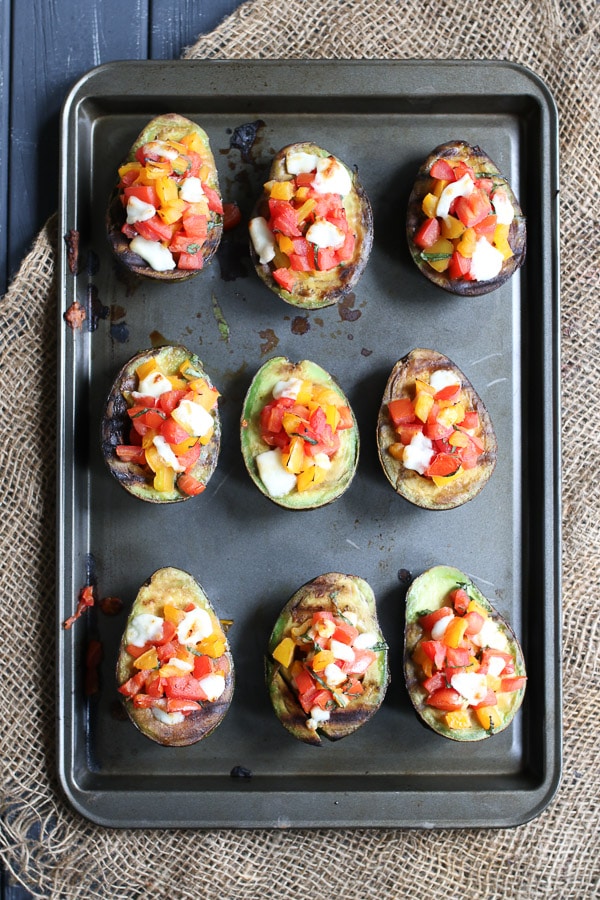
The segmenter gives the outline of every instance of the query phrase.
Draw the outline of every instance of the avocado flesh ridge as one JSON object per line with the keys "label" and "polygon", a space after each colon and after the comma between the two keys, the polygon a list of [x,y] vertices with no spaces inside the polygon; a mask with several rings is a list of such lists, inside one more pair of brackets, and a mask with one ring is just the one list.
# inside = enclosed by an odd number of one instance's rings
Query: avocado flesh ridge
{"label": "avocado flesh ridge", "polygon": [[[450,592],[460,585],[468,584],[468,595],[484,608],[508,638],[509,649],[515,660],[515,675],[526,675],[525,664],[521,647],[512,629],[466,574],[453,567],[440,565],[429,569],[415,580],[407,592],[404,660],[405,678],[410,698],[416,711],[426,724],[439,734],[456,741],[479,741],[492,735],[478,724],[468,729],[451,729],[443,721],[444,712],[425,705],[426,691],[420,686],[418,674],[419,668],[412,660],[412,654],[423,632],[418,623],[419,617],[447,604]],[[500,695],[497,709],[502,714],[502,723],[492,734],[497,734],[509,725],[522,703],[525,689]]]}

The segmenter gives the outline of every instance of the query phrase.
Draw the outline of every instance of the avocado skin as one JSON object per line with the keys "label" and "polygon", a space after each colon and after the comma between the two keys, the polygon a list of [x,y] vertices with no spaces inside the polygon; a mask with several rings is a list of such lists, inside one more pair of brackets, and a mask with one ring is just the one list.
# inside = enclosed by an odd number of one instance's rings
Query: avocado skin
{"label": "avocado skin", "polygon": [[[118,687],[126,682],[136,671],[133,667],[133,658],[126,651],[125,637],[129,623],[134,617],[144,612],[161,616],[165,601],[183,609],[189,602],[206,610],[214,621],[218,621],[215,612],[202,587],[188,572],[172,567],[165,567],[155,571],[140,588],[129,615],[121,640],[116,667],[116,679]],[[156,718],[150,709],[136,709],[130,699],[122,697],[125,709],[132,723],[148,738],[164,746],[171,747],[186,746],[197,742],[210,735],[222,721],[230,706],[234,689],[235,678],[233,658],[228,648],[225,653],[229,666],[225,681],[225,690],[218,700],[203,706],[201,710],[185,717],[183,722],[168,726]]]}
{"label": "avocado skin", "polygon": [[[138,276],[168,283],[184,281],[198,275],[201,270],[174,269],[163,272],[156,271],[129,248],[129,239],[120,231],[126,219],[125,211],[119,195],[118,187],[116,184],[110,196],[105,218],[105,224],[108,241],[117,260],[131,272]],[[208,136],[202,128],[190,120],[177,114],[164,114],[153,119],[146,125],[134,142],[121,165],[134,161],[136,151],[145,144],[154,140],[171,140],[178,141],[187,134],[194,132],[198,134],[203,144],[203,160],[210,168],[209,185],[219,191],[218,175]],[[222,216],[210,210],[208,220],[208,237],[202,248],[203,268],[211,261],[219,246],[223,232]]]}
{"label": "avocado skin", "polygon": [[[270,264],[261,264],[251,239],[249,243],[250,254],[257,273],[267,287],[288,304],[305,309],[319,309],[338,303],[355,287],[367,264],[372,247],[374,233],[372,208],[368,197],[358,178],[357,172],[350,169],[339,157],[335,157],[348,171],[352,178],[353,190],[343,199],[349,225],[356,235],[356,244],[353,259],[348,263],[329,271],[315,272],[303,282],[296,292],[291,293],[280,286],[272,276]],[[273,159],[268,180],[286,181],[292,177],[287,172],[285,161],[288,151],[304,152],[323,158],[335,155],[311,142],[305,141],[284,146]],[[253,210],[252,217],[260,216],[269,217],[268,198],[264,193],[258,200]]]}
{"label": "avocado skin", "polygon": [[[433,510],[444,510],[456,508],[473,499],[483,488],[493,473],[497,458],[497,440],[491,418],[483,402],[470,382],[454,362],[444,355],[434,350],[418,348],[411,351],[395,364],[389,377],[381,403],[377,423],[377,443],[379,459],[385,475],[395,491],[415,506]],[[398,440],[387,408],[390,401],[403,396],[413,397],[415,378],[429,378],[431,372],[440,369],[449,369],[456,372],[472,409],[478,411],[485,447],[484,453],[474,468],[463,471],[453,482],[437,487],[433,481],[405,468],[402,462],[393,458],[388,451],[389,446]]]}
{"label": "avocado skin", "polygon": [[350,485],[357,469],[360,445],[358,426],[353,413],[354,427],[340,432],[340,447],[332,461],[332,468],[326,481],[303,492],[294,491],[284,497],[274,498],[268,492],[259,476],[255,458],[259,453],[271,449],[260,438],[260,412],[264,405],[272,399],[272,390],[277,381],[295,378],[309,380],[332,389],[351,410],[350,404],[341,388],[330,374],[315,363],[307,360],[294,363],[285,357],[274,357],[266,362],[258,371],[251,382],[244,401],[241,419],[241,449],[247,471],[257,488],[274,503],[289,509],[312,509],[323,506],[339,498]]}
{"label": "avocado skin", "polygon": [[[487,154],[478,146],[472,146],[461,139],[441,144],[435,148],[420,167],[408,201],[406,224],[406,232],[410,253],[420,272],[433,283],[451,293],[462,296],[478,296],[492,292],[506,282],[525,261],[527,238],[526,219],[510,184]],[[499,274],[493,279],[478,282],[459,279],[451,280],[445,272],[437,272],[420,257],[421,249],[414,244],[413,237],[425,218],[421,208],[424,197],[430,190],[431,179],[429,172],[434,162],[439,158],[449,160],[460,160],[471,166],[478,175],[491,178],[505,189],[515,211],[515,218],[511,224],[508,239],[514,255],[505,261]]]}
{"label": "avocado skin", "polygon": [[[152,503],[168,503],[184,501],[192,498],[177,489],[169,493],[158,492],[147,481],[144,468],[138,465],[120,460],[114,450],[118,444],[130,444],[129,435],[131,421],[127,413],[128,406],[122,392],[135,390],[137,383],[136,369],[139,365],[155,356],[161,368],[168,374],[174,374],[182,363],[189,360],[210,386],[214,385],[205,371],[201,360],[182,345],[166,345],[162,347],[142,351],[135,355],[121,368],[114,381],[107,399],[101,422],[101,447],[104,460],[111,474],[126,491],[139,499]],[[220,450],[221,426],[218,406],[213,410],[214,430],[210,441],[203,446],[198,460],[191,473],[196,479],[207,484],[216,467]]]}
{"label": "avocado skin", "polygon": [[[423,631],[418,624],[419,617],[444,605],[450,592],[460,585],[468,584],[468,595],[484,608],[504,633],[509,643],[509,648],[515,659],[515,675],[526,675],[526,670],[522,649],[511,627],[465,573],[456,568],[445,565],[437,565],[427,570],[413,581],[407,593],[404,644],[404,676],[410,699],[417,714],[423,723],[438,734],[458,742],[473,742],[489,738],[492,734],[477,724],[469,729],[454,730],[447,727],[443,721],[443,712],[425,704],[426,691],[419,684],[417,667],[412,660],[412,653]],[[507,699],[498,709],[502,715],[502,724],[492,732],[496,735],[508,727],[521,706],[526,691],[522,689],[502,696]]]}
{"label": "avocado skin", "polygon": [[316,732],[306,726],[307,717],[288,681],[286,670],[272,658],[272,653],[281,640],[290,633],[291,628],[310,618],[315,611],[324,610],[337,614],[350,610],[355,612],[363,630],[376,632],[380,642],[385,643],[378,621],[375,598],[369,584],[360,577],[333,572],[322,575],[302,586],[289,600],[278,617],[269,640],[265,664],[266,683],[273,708],[284,727],[298,740],[319,747],[324,737],[331,741],[336,741],[351,734],[367,722],[381,706],[390,680],[387,649],[378,650],[377,661],[368,668],[363,681],[364,693],[346,707],[333,710],[329,721],[321,725]]}

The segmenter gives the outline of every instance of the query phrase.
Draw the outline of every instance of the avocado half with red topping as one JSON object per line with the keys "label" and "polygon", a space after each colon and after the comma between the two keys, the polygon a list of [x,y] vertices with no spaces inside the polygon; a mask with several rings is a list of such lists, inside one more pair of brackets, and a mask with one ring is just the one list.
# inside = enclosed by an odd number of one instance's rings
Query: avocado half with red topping
{"label": "avocado half with red topping", "polygon": [[359,433],[354,414],[343,391],[330,374],[314,362],[306,360],[295,363],[284,357],[275,357],[266,362],[254,376],[244,400],[241,422],[241,449],[246,468],[253,482],[264,495],[277,504],[289,509],[314,509],[338,499],[350,485],[357,467],[359,451]]}
{"label": "avocado half with red topping", "polygon": [[298,142],[282,148],[273,159],[268,179],[250,220],[250,251],[257,273],[267,286],[286,302],[297,307],[312,309],[322,308],[338,302],[353,289],[366,266],[373,242],[373,217],[370,202],[355,172],[337,157],[312,142]]}
{"label": "avocado half with red topping", "polygon": [[222,626],[201,585],[188,573],[172,567],[158,569],[140,588],[131,610],[120,644],[116,668],[117,686],[129,718],[144,735],[157,743],[170,747],[183,746],[195,743],[211,734],[222,721],[230,706],[234,688],[234,664]]}
{"label": "avocado half with red topping", "polygon": [[278,617],[269,640],[266,658],[266,681],[274,711],[286,729],[298,740],[314,745],[320,745],[323,737],[335,741],[351,734],[367,722],[381,706],[389,683],[388,652],[378,621],[374,594],[368,583],[358,576],[328,572],[307,583],[292,596]]}
{"label": "avocado half with red topping", "polygon": [[130,271],[137,275],[168,283],[184,280],[196,274],[209,263],[218,248],[222,235],[223,209],[218,180],[218,175],[208,136],[202,128],[190,120],[177,114],[165,114],[151,120],[136,139],[119,169],[117,182],[110,198],[106,216],[107,237],[115,256]]}
{"label": "avocado half with red topping", "polygon": [[511,185],[495,164],[480,147],[457,140],[442,144],[434,149],[419,169],[408,203],[406,230],[410,252],[421,273],[435,284],[452,293],[465,296],[481,295],[495,290],[507,281],[524,262],[526,253],[526,220]]}
{"label": "avocado half with red topping", "polygon": [[404,670],[407,688],[413,705],[421,720],[438,734],[456,741],[472,742],[482,740],[500,732],[510,725],[522,703],[526,686],[526,668],[521,647],[511,627],[467,575],[454,567],[439,565],[426,571],[414,580],[407,593],[404,651]]}
{"label": "avocado half with red topping", "polygon": [[199,358],[182,345],[168,345],[139,352],[123,366],[115,378],[106,403],[101,425],[102,452],[109,471],[121,486],[138,499],[154,503],[168,503],[186,500],[203,492],[216,467],[220,448],[221,426],[218,405],[219,394]]}
{"label": "avocado half with red topping", "polygon": [[379,458],[385,475],[396,492],[416,506],[434,510],[452,509],[469,501],[479,493],[491,477],[497,459],[497,442],[491,418],[483,402],[468,379],[448,357],[434,350],[418,348],[411,351],[395,364],[389,377],[380,406],[377,425],[377,442]]}

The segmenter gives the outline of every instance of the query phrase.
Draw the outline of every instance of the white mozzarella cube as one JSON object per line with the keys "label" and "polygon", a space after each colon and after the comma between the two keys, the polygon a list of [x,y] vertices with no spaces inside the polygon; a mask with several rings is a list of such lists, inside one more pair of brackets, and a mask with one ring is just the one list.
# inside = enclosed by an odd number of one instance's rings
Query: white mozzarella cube
{"label": "white mozzarella cube", "polygon": [[261,264],[267,264],[275,257],[276,251],[276,243],[275,238],[264,217],[260,216],[250,220],[249,225],[249,231],[253,246]]}
{"label": "white mozzarella cube", "polygon": [[137,391],[131,393],[134,397],[149,396],[156,398],[167,392],[172,390],[172,385],[168,378],[158,370],[153,370],[143,378],[139,382]]}
{"label": "white mozzarella cube", "polygon": [[432,441],[421,432],[417,432],[413,437],[410,443],[404,447],[403,464],[405,468],[415,471],[423,475],[433,459],[434,453]]}
{"label": "white mozzarella cube", "polygon": [[193,176],[189,176],[183,180],[179,190],[179,199],[192,203],[194,202],[198,202],[204,199],[205,195],[200,178]]}
{"label": "white mozzarella cube", "polygon": [[207,434],[214,424],[211,414],[202,406],[192,400],[183,399],[173,411],[171,415],[174,420],[192,436],[201,437]]}
{"label": "white mozzarella cube", "polygon": [[306,233],[306,239],[320,249],[330,248],[335,249],[342,247],[345,241],[345,236],[344,232],[331,222],[323,219],[316,219],[314,223],[310,225]]}
{"label": "white mozzarella cube", "polygon": [[292,175],[305,174],[309,173],[315,170],[317,166],[317,156],[303,151],[297,151],[291,150],[286,153],[286,168],[288,173]]}
{"label": "white mozzarella cube", "polygon": [[350,173],[346,167],[338,160],[333,156],[318,158],[316,169],[316,175],[312,185],[314,189],[318,193],[329,193],[338,194],[342,196],[349,194],[352,189],[352,178]]}
{"label": "white mozzarella cube", "polygon": [[212,634],[213,628],[212,621],[207,611],[199,607],[195,607],[194,609],[187,612],[177,627],[177,639],[182,644],[195,644]]}
{"label": "white mozzarella cube", "polygon": [[161,461],[167,466],[171,468],[176,472],[185,472],[185,467],[181,465],[173,451],[166,440],[162,435],[156,435],[153,439],[153,444]]}
{"label": "white mozzarella cube", "polygon": [[255,459],[259,476],[263,483],[269,495],[276,498],[285,496],[293,490],[297,481],[296,475],[288,471],[285,467],[282,461],[282,453],[280,448],[274,448],[273,450],[265,451],[257,455]]}
{"label": "white mozzarella cube", "polygon": [[215,672],[203,676],[199,681],[200,686],[206,695],[208,701],[212,702],[218,699],[224,691],[225,687],[225,679],[223,674]]}
{"label": "white mozzarella cube", "polygon": [[164,618],[147,613],[143,613],[134,617],[127,627],[126,636],[126,643],[138,647],[142,647],[148,642],[162,639]]}
{"label": "white mozzarella cube", "polygon": [[272,395],[274,399],[286,398],[295,400],[302,387],[302,380],[297,378],[293,378],[286,380],[281,380],[277,381],[272,390]]}
{"label": "white mozzarella cube", "polygon": [[156,271],[166,271],[174,269],[177,266],[170,250],[158,241],[148,240],[137,234],[130,242],[130,249],[144,260],[150,267]]}
{"label": "white mozzarella cube", "polygon": [[444,217],[449,215],[450,206],[453,200],[461,196],[467,197],[470,196],[474,189],[474,183],[469,175],[465,174],[462,178],[454,182],[450,182],[443,190],[438,200],[436,211],[436,217]]}
{"label": "white mozzarella cube", "polygon": [[461,383],[455,372],[447,369],[438,369],[431,373],[429,385],[434,388],[436,392],[448,386],[459,384]]}
{"label": "white mozzarella cube", "polygon": [[497,224],[510,225],[515,217],[514,209],[504,188],[498,188],[492,195],[491,199],[494,210],[497,217]]}
{"label": "white mozzarella cube", "polygon": [[500,272],[502,268],[504,260],[503,254],[495,247],[490,244],[485,237],[480,237],[476,242],[475,248],[472,255],[470,272],[475,281],[484,281],[489,280],[497,276]]}
{"label": "white mozzarella cube", "polygon": [[156,211],[155,207],[151,204],[142,200],[133,195],[128,198],[126,209],[126,222],[129,224],[134,224],[137,222],[147,221],[155,216]]}

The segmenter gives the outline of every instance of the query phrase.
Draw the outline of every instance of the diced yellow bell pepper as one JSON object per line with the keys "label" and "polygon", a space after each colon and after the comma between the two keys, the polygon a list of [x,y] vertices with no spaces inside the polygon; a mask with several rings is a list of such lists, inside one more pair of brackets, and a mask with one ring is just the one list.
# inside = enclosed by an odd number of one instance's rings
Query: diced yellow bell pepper
{"label": "diced yellow bell pepper", "polygon": [[494,246],[502,253],[505,260],[513,256],[513,251],[508,241],[508,237],[510,226],[501,224],[496,226],[494,233],[493,242]]}
{"label": "diced yellow bell pepper", "polygon": [[466,447],[469,443],[469,437],[464,432],[458,431],[454,431],[448,439],[448,443],[452,446],[457,447]]}
{"label": "diced yellow bell pepper", "polygon": [[491,675],[488,673],[486,677],[487,685],[489,689],[497,693],[501,691],[501,678],[498,676]]}
{"label": "diced yellow bell pepper", "polygon": [[175,471],[169,466],[161,465],[155,473],[153,485],[155,490],[159,492],[170,492],[174,490],[175,484]]}
{"label": "diced yellow bell pepper", "polygon": [[436,392],[436,389],[430,385],[430,384],[419,379],[415,379],[415,387],[416,395],[422,393],[426,393],[434,396]]}
{"label": "diced yellow bell pepper", "polygon": [[299,224],[303,222],[312,212],[316,206],[316,201],[313,199],[307,199],[302,205],[296,212],[296,220]]}
{"label": "diced yellow bell pepper", "polygon": [[337,407],[333,405],[328,404],[324,409],[326,416],[327,424],[329,424],[333,432],[335,432],[339,424],[341,416]]}
{"label": "diced yellow bell pepper", "polygon": [[442,218],[441,231],[441,236],[450,240],[454,240],[460,237],[466,229],[466,227],[456,216],[449,215]]}
{"label": "diced yellow bell pepper", "polygon": [[206,433],[198,438],[198,441],[201,445],[205,446],[209,443],[213,436],[214,432],[214,427],[211,427]]}
{"label": "diced yellow bell pepper", "polygon": [[188,384],[186,380],[175,375],[166,375],[171,384],[173,390],[184,390],[187,388]]}
{"label": "diced yellow bell pepper", "polygon": [[172,445],[173,452],[177,455],[183,455],[195,445],[199,441],[197,436],[190,435],[188,438],[175,445]]}
{"label": "diced yellow bell pepper", "polygon": [[317,465],[315,465],[313,471],[313,483],[318,484],[323,483],[326,479],[328,470]]}
{"label": "diced yellow bell pepper", "polygon": [[488,617],[488,613],[485,608],[484,608],[474,600],[470,600],[467,608],[467,612],[476,612],[480,615],[485,619]]}
{"label": "diced yellow bell pepper", "polygon": [[482,728],[486,730],[494,730],[500,727],[502,722],[502,718],[496,706],[486,706],[475,709],[475,714]]}
{"label": "diced yellow bell pepper", "polygon": [[273,651],[272,655],[274,659],[286,668],[289,668],[294,658],[295,644],[293,640],[289,637],[284,637]]}
{"label": "diced yellow bell pepper", "polygon": [[281,200],[288,201],[292,199],[294,195],[294,183],[292,179],[288,181],[275,181],[272,186],[270,192],[270,198],[276,200]]}
{"label": "diced yellow bell pepper", "polygon": [[300,405],[304,405],[307,406],[311,401],[313,393],[313,383],[309,380],[303,379],[301,385],[301,386],[296,398],[296,402]]}
{"label": "diced yellow bell pepper", "polygon": [[214,185],[210,184],[211,178],[211,169],[207,164],[203,164],[199,169],[198,176],[202,183],[209,185],[210,187],[214,187]]}
{"label": "diced yellow bell pepper", "polygon": [[[276,247],[276,251],[272,263],[275,269],[280,268],[289,268],[289,259],[288,255],[282,252],[279,247]],[[293,274],[298,278],[304,273],[299,272]]]}
{"label": "diced yellow bell pepper", "polygon": [[403,461],[404,457],[405,444],[398,442],[394,442],[387,448],[390,455],[395,459],[399,461]]}
{"label": "diced yellow bell pepper", "polygon": [[214,633],[208,637],[199,642],[196,646],[196,650],[214,659],[220,657],[225,652],[226,644],[224,636]]}
{"label": "diced yellow bell pepper", "polygon": [[296,489],[299,493],[310,488],[313,483],[314,472],[315,466],[305,469],[297,475]]}
{"label": "diced yellow bell pepper", "polygon": [[312,399],[317,403],[322,406],[329,404],[334,404],[336,405],[340,403],[340,399],[337,393],[332,389],[321,385],[313,384]]}
{"label": "diced yellow bell pepper", "polygon": [[276,238],[279,248],[284,254],[288,255],[294,252],[294,246],[293,242],[290,237],[281,233],[277,233]]}
{"label": "diced yellow bell pepper", "polygon": [[174,200],[167,205],[161,206],[157,211],[159,218],[166,224],[174,224],[180,220],[185,209],[185,203],[181,200]]}
{"label": "diced yellow bell pepper", "polygon": [[464,403],[459,402],[440,409],[438,416],[438,421],[447,426],[451,426],[463,421],[466,413],[466,411]]}
{"label": "diced yellow bell pepper", "polygon": [[220,393],[216,388],[210,387],[204,379],[197,379],[189,383],[189,388],[194,391],[196,395],[193,400],[209,412],[216,406]]}
{"label": "diced yellow bell pepper", "polygon": [[456,246],[457,251],[465,258],[471,258],[475,249],[477,238],[477,236],[473,228],[467,228],[464,232],[459,242]]}
{"label": "diced yellow bell pepper", "polygon": [[424,423],[426,422],[434,403],[434,399],[432,395],[423,391],[417,394],[414,406],[416,416]]}
{"label": "diced yellow bell pepper", "polygon": [[155,647],[151,647],[151,648],[135,659],[133,663],[133,667],[140,670],[143,669],[155,669],[158,665],[158,661],[157,652]]}
{"label": "diced yellow bell pepper", "polygon": [[335,661],[334,653],[330,650],[321,650],[314,657],[311,664],[314,671],[322,671],[329,665]]}
{"label": "diced yellow bell pepper", "polygon": [[139,381],[141,381],[148,375],[152,372],[158,369],[158,366],[155,358],[153,357],[148,360],[137,367],[135,371]]}
{"label": "diced yellow bell pepper", "polygon": [[143,168],[140,162],[134,161],[125,164],[118,168],[118,172],[120,179],[132,172],[140,173]]}
{"label": "diced yellow bell pepper", "polygon": [[201,137],[197,132],[193,131],[182,137],[181,142],[189,151],[195,152],[201,154],[203,150],[203,143]]}
{"label": "diced yellow bell pepper", "polygon": [[282,417],[282,426],[288,435],[294,435],[298,428],[302,422],[302,418],[298,415],[290,412],[285,412]]}
{"label": "diced yellow bell pepper", "polygon": [[176,181],[167,176],[162,176],[164,177],[157,178],[154,185],[161,206],[165,206],[178,199],[178,187]]}
{"label": "diced yellow bell pepper", "polygon": [[153,183],[159,178],[169,175],[172,171],[172,167],[170,161],[161,162],[159,161],[147,161],[145,168],[145,177]]}
{"label": "diced yellow bell pepper", "polygon": [[183,609],[181,609],[169,603],[165,603],[163,610],[163,616],[165,620],[175,625],[178,625],[186,615]]}
{"label": "diced yellow bell pepper", "polygon": [[465,617],[459,617],[455,616],[444,631],[443,642],[446,646],[453,648],[457,648],[464,636],[466,629],[469,624]]}
{"label": "diced yellow bell pepper", "polygon": [[305,460],[303,442],[302,437],[294,436],[290,443],[289,451],[282,455],[282,461],[286,469],[294,474],[298,474],[303,470]]}
{"label": "diced yellow bell pepper", "polygon": [[447,239],[440,237],[433,245],[423,252],[424,257],[429,265],[436,271],[441,272],[445,271],[449,265],[451,256],[454,250],[453,244]]}
{"label": "diced yellow bell pepper", "polygon": [[423,649],[421,643],[419,642],[412,655],[413,662],[418,666],[420,666],[424,674],[428,679],[433,673],[433,662]]}
{"label": "diced yellow bell pepper", "polygon": [[142,443],[142,447],[145,451],[151,448],[155,450],[153,443],[154,439],[157,435],[158,432],[153,429],[149,429],[141,438]]}
{"label": "diced yellow bell pepper", "polygon": [[458,478],[458,476],[462,474],[463,470],[460,465],[457,470],[453,473],[446,476],[432,475],[432,480],[436,486],[441,487],[452,482]]}
{"label": "diced yellow bell pepper", "polygon": [[[153,472],[157,473],[160,468],[164,466],[156,448],[151,441],[150,446],[145,446],[144,448],[146,452],[146,459],[147,463]],[[142,437],[142,446],[144,446],[144,439],[148,439],[148,433]]]}
{"label": "diced yellow bell pepper", "polygon": [[422,210],[427,218],[435,218],[439,198],[435,194],[427,193],[423,199],[422,204]]}
{"label": "diced yellow bell pepper", "polygon": [[435,179],[434,184],[432,188],[432,192],[438,199],[441,195],[441,194],[449,182],[445,180],[441,179]]}
{"label": "diced yellow bell pepper", "polygon": [[459,730],[471,727],[471,721],[469,713],[467,710],[456,710],[446,712],[443,718],[446,725],[453,730]]}
{"label": "diced yellow bell pepper", "polygon": [[309,193],[309,186],[301,186],[296,190],[295,197],[296,200],[301,203],[305,201],[308,197]]}

